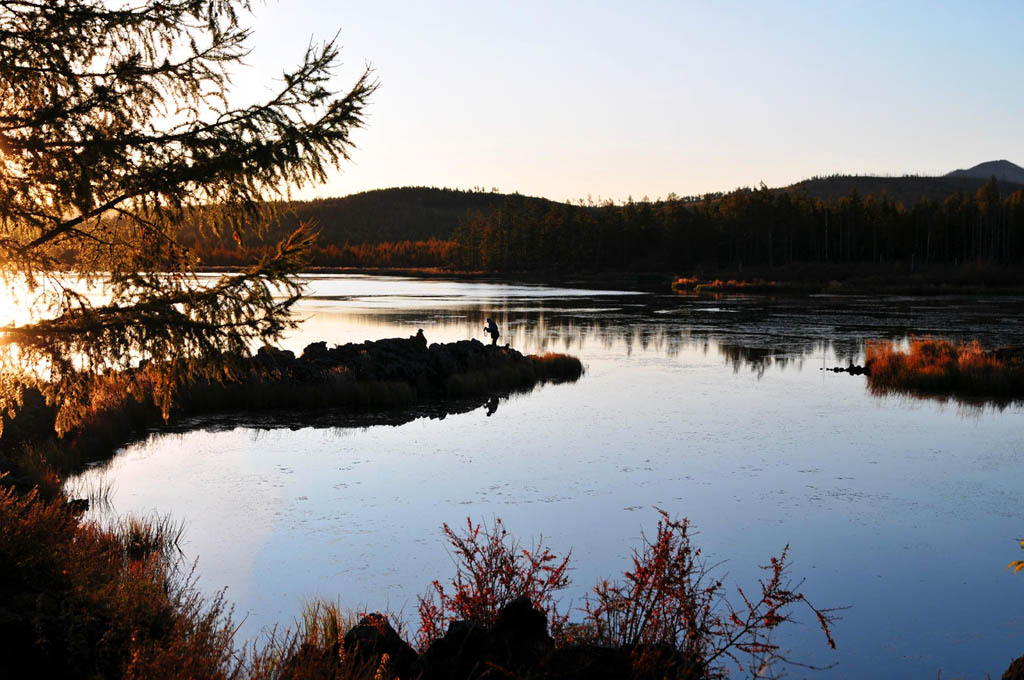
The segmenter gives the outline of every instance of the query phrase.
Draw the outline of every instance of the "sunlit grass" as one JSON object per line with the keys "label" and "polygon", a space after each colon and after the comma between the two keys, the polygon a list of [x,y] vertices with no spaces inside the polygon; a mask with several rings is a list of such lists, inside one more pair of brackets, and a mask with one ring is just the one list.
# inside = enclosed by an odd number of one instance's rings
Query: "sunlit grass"
{"label": "sunlit grass", "polygon": [[1011,348],[987,351],[976,341],[957,343],[944,339],[912,339],[905,349],[889,341],[868,341],[865,348],[869,390],[880,395],[893,393],[958,398],[972,400],[1006,402],[1024,399],[1024,350]]}

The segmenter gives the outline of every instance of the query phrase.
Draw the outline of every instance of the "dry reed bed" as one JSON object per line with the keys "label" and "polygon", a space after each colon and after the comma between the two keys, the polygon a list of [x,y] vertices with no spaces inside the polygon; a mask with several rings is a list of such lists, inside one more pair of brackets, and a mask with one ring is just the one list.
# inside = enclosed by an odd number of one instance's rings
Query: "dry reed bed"
{"label": "dry reed bed", "polygon": [[945,339],[929,338],[913,338],[906,349],[888,341],[871,341],[866,344],[866,367],[868,371],[868,386],[873,394],[903,394],[1006,404],[1024,400],[1024,347],[984,350],[977,341],[957,343]]}

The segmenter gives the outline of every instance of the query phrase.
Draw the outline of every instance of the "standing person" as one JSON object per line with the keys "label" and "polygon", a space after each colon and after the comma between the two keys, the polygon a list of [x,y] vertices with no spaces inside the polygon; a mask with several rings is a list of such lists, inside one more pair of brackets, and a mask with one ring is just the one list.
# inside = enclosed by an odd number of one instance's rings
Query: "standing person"
{"label": "standing person", "polygon": [[489,333],[491,337],[492,341],[492,345],[496,345],[497,340],[500,335],[498,328],[492,318],[487,318],[487,325],[484,329],[485,333]]}

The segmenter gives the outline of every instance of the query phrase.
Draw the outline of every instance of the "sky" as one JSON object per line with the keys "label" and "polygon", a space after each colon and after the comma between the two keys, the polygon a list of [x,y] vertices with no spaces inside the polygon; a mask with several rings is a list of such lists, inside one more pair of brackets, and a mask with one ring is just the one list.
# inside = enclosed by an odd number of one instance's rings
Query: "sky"
{"label": "sky", "polygon": [[1018,70],[1024,59],[1024,16],[1019,2],[659,2],[640,0],[629,2],[415,2],[324,0],[268,0],[255,3],[250,23],[255,31],[248,66],[234,76],[239,95],[249,98],[266,92],[284,68],[296,64],[307,44],[339,35],[343,63],[334,80],[338,90],[350,86],[369,63],[381,84],[369,105],[367,127],[354,133],[354,158],[323,185],[299,191],[297,197],[334,196],[393,186],[481,187],[563,200],[684,196],[759,184],[781,187],[811,176],[833,174],[938,174],[1004,157],[1024,166],[1024,92]]}

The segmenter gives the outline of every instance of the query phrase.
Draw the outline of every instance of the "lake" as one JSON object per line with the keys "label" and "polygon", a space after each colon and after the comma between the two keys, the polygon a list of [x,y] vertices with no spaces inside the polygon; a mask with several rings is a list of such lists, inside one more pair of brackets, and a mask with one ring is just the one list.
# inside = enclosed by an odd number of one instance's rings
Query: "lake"
{"label": "lake", "polygon": [[416,596],[454,571],[439,527],[499,518],[524,544],[539,536],[558,554],[572,550],[573,582],[562,601],[577,601],[600,578],[620,576],[642,531],[653,534],[659,508],[692,520],[698,545],[726,583],[755,588],[760,566],[789,543],[793,578],[806,580],[800,590],[818,607],[847,606],[834,630],[838,649],[832,652],[806,611],[778,639],[797,661],[835,667],[820,673],[793,667],[790,677],[998,677],[1013,658],[1024,653],[1024,575],[1011,575],[1006,563],[1023,556],[1016,540],[1024,536],[1024,410],[869,395],[864,378],[819,370],[861,359],[864,339],[939,335],[996,345],[1023,342],[1024,299],[1000,297],[707,297],[385,277],[315,276],[309,278],[310,295],[295,308],[304,323],[281,344],[298,352],[311,341],[342,343],[414,334],[421,327],[430,343],[483,337],[484,319],[493,315],[507,343],[525,353],[556,351],[577,355],[588,369],[582,380],[501,399],[492,415],[485,407],[441,418],[421,416],[396,427],[373,419],[320,413],[313,428],[300,419],[247,416],[189,421],[125,448],[107,465],[91,469],[70,485],[110,484],[111,508],[91,511],[101,522],[112,514],[169,514],[187,526],[183,548],[207,593],[226,587],[245,638],[294,621],[304,599],[322,595],[359,611],[389,608],[415,618]]}

